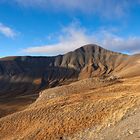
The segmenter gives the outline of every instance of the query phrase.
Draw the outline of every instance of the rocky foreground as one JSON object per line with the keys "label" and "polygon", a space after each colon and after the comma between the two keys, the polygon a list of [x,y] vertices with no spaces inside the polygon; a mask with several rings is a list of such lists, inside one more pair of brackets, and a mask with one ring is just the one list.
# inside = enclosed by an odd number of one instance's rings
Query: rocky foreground
{"label": "rocky foreground", "polygon": [[94,139],[101,140],[99,139],[112,140],[116,139],[121,140],[126,140],[131,139],[136,140],[140,138],[140,123],[139,119],[140,115],[140,77],[134,77],[136,78],[121,79],[114,81],[108,80],[104,81],[97,79],[88,79],[73,83],[69,85],[54,88],[46,90],[40,93],[40,97],[32,104],[24,110],[7,116],[0,119],[0,139],[14,140],[17,139],[25,139],[35,140],[42,139],[46,140],[52,139],[57,140],[61,139],[68,140],[79,140],[83,139],[92,140]]}

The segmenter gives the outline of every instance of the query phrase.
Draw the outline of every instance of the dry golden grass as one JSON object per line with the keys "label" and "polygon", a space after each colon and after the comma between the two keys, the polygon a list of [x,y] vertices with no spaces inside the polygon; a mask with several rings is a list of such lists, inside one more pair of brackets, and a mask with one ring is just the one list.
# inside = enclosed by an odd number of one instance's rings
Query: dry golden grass
{"label": "dry golden grass", "polygon": [[95,79],[97,80],[89,79],[84,80],[68,85],[46,90],[41,93],[40,96],[36,102],[32,104],[24,110],[7,116],[0,119],[0,139],[10,140],[21,139],[25,139],[36,140],[41,139],[48,140],[71,139],[78,140],[85,139],[90,139],[92,140],[98,138],[103,129],[109,126],[113,126],[124,118],[130,110],[137,107],[140,103],[140,77],[136,77],[134,78],[122,79],[118,82],[107,80],[106,81]]}

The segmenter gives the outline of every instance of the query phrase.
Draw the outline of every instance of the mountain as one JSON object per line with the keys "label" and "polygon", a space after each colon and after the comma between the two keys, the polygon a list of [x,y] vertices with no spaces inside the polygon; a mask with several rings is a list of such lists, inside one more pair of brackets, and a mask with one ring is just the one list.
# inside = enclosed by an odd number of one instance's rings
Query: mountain
{"label": "mountain", "polygon": [[125,55],[118,53],[112,52],[104,49],[96,45],[86,45],[72,52],[70,52],[64,55],[60,55],[52,57],[35,57],[25,56],[0,58],[0,95],[4,95],[5,96],[13,93],[15,90],[17,94],[29,93],[37,91],[43,88],[52,87],[80,79],[89,78],[87,77],[103,76],[107,76],[111,75],[115,73],[115,71],[119,71],[128,65],[129,61],[130,58],[134,59],[135,57],[134,58],[127,55]]}
{"label": "mountain", "polygon": [[104,49],[98,45],[86,45],[72,52],[62,55],[51,57],[37,57],[25,56],[0,58],[0,96],[15,96],[21,94],[29,94],[36,93],[41,90],[45,88],[54,87],[60,85],[66,84],[77,80],[92,77],[104,77],[113,75],[120,76],[128,76],[140,74],[138,70],[136,70],[140,63],[139,59],[140,59],[139,55],[130,56],[119,53],[114,52]]}
{"label": "mountain", "polygon": [[50,140],[74,139],[78,140],[85,139],[105,139],[107,140],[116,138],[126,140],[139,138],[140,131],[139,126],[140,94],[140,54],[128,55],[110,51],[103,48],[97,45],[91,44],[82,47],[71,52],[61,55],[49,57],[14,56],[2,58],[0,60],[0,139],[37,139]]}
{"label": "mountain", "polygon": [[105,77],[112,76],[121,77],[136,76],[140,74],[139,70],[140,62],[140,55],[135,55],[131,56],[123,54],[110,51],[96,45],[89,44],[82,47],[71,52],[61,55],[50,57],[33,57],[29,56],[7,57],[0,59],[0,96],[4,98],[7,97],[13,97],[19,95],[27,95],[36,94],[43,89],[53,87],[70,83],[74,81],[91,77]]}
{"label": "mountain", "polygon": [[41,91],[39,96],[35,102],[31,104],[27,107],[10,115],[5,116],[0,119],[0,139],[13,140],[19,139],[22,140],[72,140],[83,140],[81,139],[90,140],[112,140],[116,139],[123,140],[135,140],[139,139],[140,129],[139,130],[140,124],[139,118],[140,116],[140,76],[136,77],[126,78],[113,80],[107,79],[103,79],[89,78],[82,80],[77,81],[70,84],[52,88]]}

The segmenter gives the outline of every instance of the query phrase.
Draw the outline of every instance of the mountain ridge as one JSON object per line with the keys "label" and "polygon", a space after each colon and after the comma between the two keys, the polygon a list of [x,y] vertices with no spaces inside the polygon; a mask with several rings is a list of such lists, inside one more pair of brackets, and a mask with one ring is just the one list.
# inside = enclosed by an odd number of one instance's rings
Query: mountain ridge
{"label": "mountain ridge", "polygon": [[[114,101],[116,97],[120,98],[117,105],[115,100],[114,104],[117,108],[122,101],[123,94],[126,94],[124,106],[129,100],[127,96],[128,92],[131,88],[132,95],[134,91],[139,92],[139,87],[135,83],[139,85],[139,81],[140,71],[139,72],[140,64],[140,55],[129,55],[113,52],[96,45],[88,45],[62,55],[51,57],[42,57],[20,56],[7,57],[0,59],[0,124],[4,126],[1,131],[4,136],[0,135],[0,137],[5,137],[9,128],[16,131],[20,133],[12,124],[16,124],[12,118],[12,120],[8,119],[8,116],[15,116],[16,120],[19,120],[21,123],[17,124],[21,130],[24,123],[22,124],[22,120],[26,120],[29,119],[29,124],[32,126],[30,123],[30,117],[37,117],[41,117],[40,114],[42,114],[42,119],[47,121],[45,113],[49,111],[57,113],[61,116],[63,113],[59,112],[63,107],[69,110],[74,104],[73,112],[77,107],[77,102],[84,110],[79,114],[78,110],[71,116],[71,111],[69,112],[71,117],[76,113],[74,123],[78,123],[79,126],[70,126],[74,131],[70,131],[71,132],[75,132],[74,128],[81,130],[80,124],[84,122],[83,121],[87,122],[87,118],[91,118],[91,121],[96,122],[96,118],[101,117],[104,110],[104,103],[111,97]],[[101,110],[103,110],[98,112],[94,107],[89,109],[88,106],[91,106],[95,104],[96,100],[98,101],[98,106],[100,106],[100,99],[105,96],[106,96],[101,106]],[[95,119],[89,114],[85,119],[85,112],[88,110],[92,112],[91,114],[94,116],[93,108],[96,110],[97,116]],[[124,80],[131,77],[134,78],[134,82],[130,83]],[[81,119],[81,123],[76,120],[78,113]],[[8,125],[4,125],[7,121],[12,122]],[[38,124],[39,120],[31,119]],[[52,121],[51,113],[47,113],[48,116],[49,114]],[[15,134],[13,133],[8,133],[9,136]],[[40,113],[36,113],[36,109],[39,110]],[[51,135],[54,136],[54,130],[53,130]],[[111,110],[109,105],[107,111]],[[28,112],[29,116],[26,116],[26,111]],[[69,128],[64,130],[68,131],[69,135]],[[18,116],[21,112],[21,116],[18,118]],[[33,129],[34,132],[39,129]],[[64,111],[64,115],[68,113]],[[63,122],[67,122],[67,118]],[[61,125],[57,128],[61,129]],[[112,100],[109,104],[112,105]],[[54,107],[56,103],[58,106]],[[127,104],[125,107],[127,111]],[[64,126],[69,127],[67,124]],[[43,112],[44,108],[46,112]],[[28,123],[24,124],[28,126]],[[84,102],[86,104],[83,106]],[[27,127],[27,129],[25,129],[29,132]],[[106,119],[106,116],[103,115]],[[53,118],[60,119],[55,117]],[[136,79],[133,77],[137,77]],[[60,121],[59,119],[58,125]]]}
{"label": "mountain ridge", "polygon": [[[120,76],[123,77],[125,75],[117,74],[128,65],[129,61],[136,59],[139,59],[139,56],[131,56],[124,54],[118,53],[111,51],[105,49],[97,45],[93,44],[94,45],[91,44],[80,47],[80,48],[73,51],[67,53],[63,55],[51,56],[42,57],[38,56],[34,57],[35,56],[14,56],[2,58],[0,60],[0,82],[2,90],[1,90],[0,94],[8,92],[15,87],[16,90],[23,89],[23,94],[25,90],[30,92],[34,89],[36,90],[40,90],[44,88],[48,88],[56,86],[65,84],[66,83],[70,83],[74,81],[86,78],[95,77],[107,77],[113,75],[120,77]],[[9,87],[2,87],[5,85],[9,85]],[[19,85],[18,87],[16,83],[20,84]]]}

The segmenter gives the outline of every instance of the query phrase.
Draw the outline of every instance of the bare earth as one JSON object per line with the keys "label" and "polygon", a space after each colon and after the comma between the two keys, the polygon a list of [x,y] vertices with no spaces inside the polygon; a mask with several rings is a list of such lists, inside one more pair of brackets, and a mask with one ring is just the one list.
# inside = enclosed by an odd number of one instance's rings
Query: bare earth
{"label": "bare earth", "polygon": [[57,140],[61,139],[66,140],[103,140],[136,140],[140,139],[140,77],[137,77],[122,79],[113,80],[109,79],[104,80],[100,79],[92,79],[92,78],[83,80],[67,85],[46,90],[40,93],[40,95],[38,99],[24,110],[7,116],[0,119],[0,139],[5,140],[15,140],[19,139],[30,140],[36,140],[40,139],[45,140]]}
{"label": "bare earth", "polygon": [[130,55],[121,54],[106,50],[99,46],[95,45],[86,45],[76,50],[63,55],[60,55],[52,57],[32,57],[28,56],[8,57],[0,59],[0,140],[140,140],[140,54],[130,56]]}

